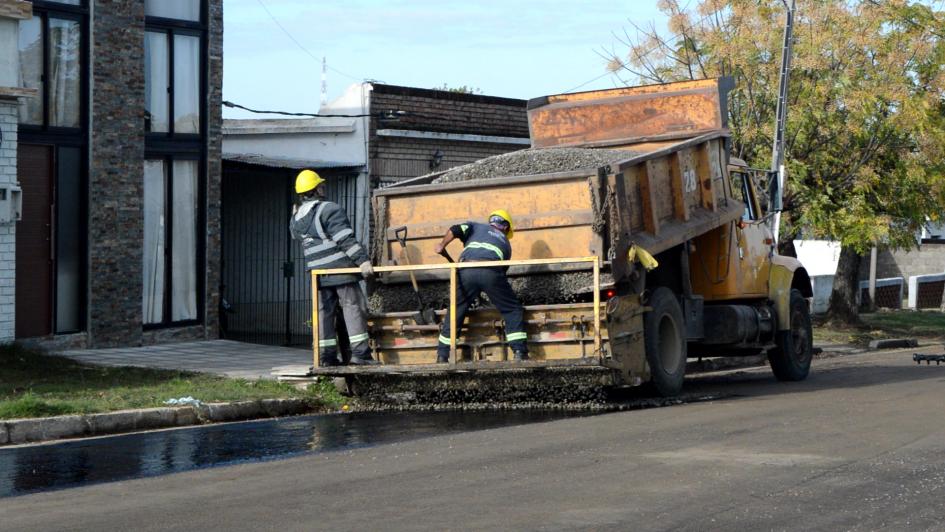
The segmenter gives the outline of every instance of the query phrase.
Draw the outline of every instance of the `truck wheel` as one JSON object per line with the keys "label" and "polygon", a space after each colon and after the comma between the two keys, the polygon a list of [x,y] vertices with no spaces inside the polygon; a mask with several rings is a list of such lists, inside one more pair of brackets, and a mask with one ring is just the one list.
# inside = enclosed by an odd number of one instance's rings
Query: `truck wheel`
{"label": "truck wheel", "polygon": [[809,373],[813,352],[812,329],[808,303],[799,290],[793,288],[790,295],[790,331],[778,331],[776,338],[776,347],[770,350],[768,354],[769,363],[776,378],[781,381],[797,381],[804,380]]}
{"label": "truck wheel", "polygon": [[650,367],[652,384],[660,395],[668,397],[679,394],[683,384],[687,355],[687,347],[685,333],[685,323],[682,311],[674,293],[666,287],[658,287],[652,293],[647,304],[653,309],[644,315],[644,341],[647,361]]}

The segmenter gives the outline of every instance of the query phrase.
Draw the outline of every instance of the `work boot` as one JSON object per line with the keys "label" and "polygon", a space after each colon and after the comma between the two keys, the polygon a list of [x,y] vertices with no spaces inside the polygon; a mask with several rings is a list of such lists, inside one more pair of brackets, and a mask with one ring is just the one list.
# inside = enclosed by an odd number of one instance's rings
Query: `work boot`
{"label": "work boot", "polygon": [[330,356],[323,356],[319,358],[319,367],[336,367],[342,365],[336,354]]}
{"label": "work boot", "polygon": [[349,365],[363,366],[374,365],[380,365],[380,361],[373,359],[370,353],[363,356],[352,356],[349,362]]}
{"label": "work boot", "polygon": [[526,351],[514,351],[513,360],[516,361],[525,361],[529,360],[529,357]]}
{"label": "work boot", "polygon": [[436,363],[441,364],[449,363],[449,354],[444,354],[438,353],[437,356]]}

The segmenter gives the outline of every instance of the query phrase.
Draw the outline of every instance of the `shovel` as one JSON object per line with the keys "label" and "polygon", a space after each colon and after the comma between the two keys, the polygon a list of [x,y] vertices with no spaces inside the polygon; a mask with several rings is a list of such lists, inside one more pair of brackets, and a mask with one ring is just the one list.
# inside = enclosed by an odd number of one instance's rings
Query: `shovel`
{"label": "shovel", "polygon": [[[424,306],[420,293],[417,281],[413,271],[408,272],[417,301],[417,313],[414,318],[418,325],[431,325],[436,323],[434,309]],[[409,257],[406,244],[407,230],[406,225],[395,229],[395,235],[403,251],[405,265],[410,265]]]}

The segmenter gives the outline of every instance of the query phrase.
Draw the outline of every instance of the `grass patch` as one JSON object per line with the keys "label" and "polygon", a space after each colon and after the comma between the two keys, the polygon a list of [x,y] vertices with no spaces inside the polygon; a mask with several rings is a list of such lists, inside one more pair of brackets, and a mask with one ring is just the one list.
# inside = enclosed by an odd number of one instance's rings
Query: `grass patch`
{"label": "grass patch", "polygon": [[251,381],[190,372],[128,367],[109,367],[86,364],[62,357],[47,355],[12,345],[0,346],[0,419],[10,419],[59,415],[96,413],[125,409],[159,407],[168,399],[191,396],[204,402],[219,402],[276,398],[300,398],[308,400],[316,407],[335,409],[345,401],[327,380],[302,390],[288,384],[269,380]]}
{"label": "grass patch", "polygon": [[814,333],[814,341],[820,343],[850,344],[866,346],[871,340],[893,338],[911,337],[923,339],[945,340],[945,313],[934,311],[883,310],[877,312],[861,314],[861,325],[847,328],[821,324],[815,324]]}

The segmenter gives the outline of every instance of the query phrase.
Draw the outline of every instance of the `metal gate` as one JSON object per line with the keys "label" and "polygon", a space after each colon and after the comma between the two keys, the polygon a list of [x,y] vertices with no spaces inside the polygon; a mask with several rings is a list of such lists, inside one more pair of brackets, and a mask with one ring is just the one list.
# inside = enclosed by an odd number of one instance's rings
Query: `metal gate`
{"label": "metal gate", "polygon": [[[304,270],[304,261],[299,243],[291,239],[288,229],[294,198],[292,188],[297,170],[265,167],[225,161],[222,188],[222,280],[221,337],[240,341],[271,345],[311,345],[311,283]],[[329,199],[343,205],[351,221],[360,219],[360,203],[357,191],[358,174],[344,171],[319,171],[328,181]]]}

